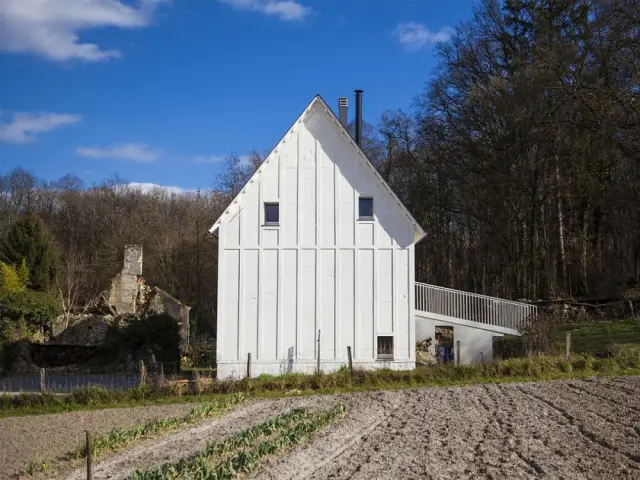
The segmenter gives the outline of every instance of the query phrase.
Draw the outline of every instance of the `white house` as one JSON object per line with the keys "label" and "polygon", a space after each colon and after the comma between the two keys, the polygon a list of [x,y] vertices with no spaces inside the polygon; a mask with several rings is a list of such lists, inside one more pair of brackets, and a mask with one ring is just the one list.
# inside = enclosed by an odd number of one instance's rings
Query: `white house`
{"label": "white house", "polygon": [[[369,368],[381,366],[397,369],[415,368],[414,278],[414,245],[424,237],[424,232],[366,157],[354,139],[320,96],[316,96],[211,229],[218,236],[219,250],[217,370],[219,378],[246,376],[247,355],[251,354],[251,375],[315,371],[319,352],[322,371],[336,370],[347,363],[347,347],[351,347],[354,365]],[[361,131],[361,108],[356,108],[357,139]],[[346,124],[345,99],[341,99],[341,116]],[[361,93],[357,91],[357,105],[361,105]]]}
{"label": "white house", "polygon": [[361,91],[356,91],[356,140],[346,131],[346,99],[340,98],[340,121],[320,96],[315,97],[210,230],[218,236],[219,251],[217,341],[217,378],[242,377],[247,375],[247,359],[251,355],[251,376],[296,372],[311,373],[316,370],[319,355],[321,371],[331,372],[348,363],[347,348],[351,348],[355,367],[405,369],[416,367],[416,341],[435,338],[438,331],[452,332],[457,363],[478,363],[492,360],[492,338],[506,334],[519,335],[518,327],[536,313],[531,305],[414,282],[414,245],[424,237],[424,232],[360,149],[362,128]]}

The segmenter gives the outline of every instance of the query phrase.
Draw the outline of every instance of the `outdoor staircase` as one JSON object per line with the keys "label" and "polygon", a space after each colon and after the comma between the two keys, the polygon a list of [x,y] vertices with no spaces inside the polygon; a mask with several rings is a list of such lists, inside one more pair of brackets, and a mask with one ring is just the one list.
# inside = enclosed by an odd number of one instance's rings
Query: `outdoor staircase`
{"label": "outdoor staircase", "polygon": [[490,330],[503,334],[520,335],[522,328],[528,324],[538,313],[536,306],[521,302],[513,301],[467,292],[416,282],[415,287],[415,303],[416,315],[457,323],[462,323],[469,326]]}

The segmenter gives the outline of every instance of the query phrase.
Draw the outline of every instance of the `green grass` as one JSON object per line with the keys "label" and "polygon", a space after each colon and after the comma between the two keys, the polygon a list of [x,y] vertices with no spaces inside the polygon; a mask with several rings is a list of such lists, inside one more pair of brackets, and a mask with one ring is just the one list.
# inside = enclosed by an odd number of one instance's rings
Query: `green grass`
{"label": "green grass", "polygon": [[123,392],[110,392],[97,387],[81,389],[70,395],[26,394],[10,397],[0,397],[0,416],[9,416],[105,408],[211,401],[239,392],[255,397],[270,397],[297,394],[310,394],[348,392],[421,387],[513,382],[587,377],[597,375],[617,375],[640,374],[640,348],[622,347],[610,358],[597,358],[586,355],[576,354],[568,361],[561,357],[551,356],[539,356],[504,360],[481,365],[455,367],[451,365],[422,367],[409,371],[378,370],[372,371],[357,370],[351,376],[345,367],[336,373],[313,375],[292,374],[281,376],[262,376],[248,380],[214,382],[194,387],[190,392],[177,392],[170,388],[151,389],[147,387]]}
{"label": "green grass", "polygon": [[259,467],[265,458],[287,447],[297,444],[318,430],[344,414],[346,409],[342,403],[325,412],[315,412],[306,408],[295,409],[258,425],[249,428],[223,441],[209,442],[203,450],[176,463],[167,463],[156,469],[137,471],[129,478],[133,480],[145,480],[202,479],[231,479],[242,473],[249,473]]}
{"label": "green grass", "polygon": [[[232,394],[194,394],[179,396],[150,392],[140,395],[128,391],[126,392],[107,392],[113,396],[103,402],[77,403],[68,394],[56,395],[51,394],[27,393],[9,396],[0,394],[0,418],[35,415],[62,413],[76,411],[86,411],[116,408],[123,408],[180,404],[187,403],[197,403],[218,401],[232,397]],[[100,387],[88,387],[81,390],[92,390]],[[41,401],[40,397],[45,397]]]}
{"label": "green grass", "polygon": [[607,320],[564,324],[559,327],[555,339],[555,349],[560,352],[565,350],[566,332],[571,332],[571,348],[574,353],[588,353],[593,355],[615,353],[621,349],[630,348],[640,348],[640,318],[628,320],[616,321]]}

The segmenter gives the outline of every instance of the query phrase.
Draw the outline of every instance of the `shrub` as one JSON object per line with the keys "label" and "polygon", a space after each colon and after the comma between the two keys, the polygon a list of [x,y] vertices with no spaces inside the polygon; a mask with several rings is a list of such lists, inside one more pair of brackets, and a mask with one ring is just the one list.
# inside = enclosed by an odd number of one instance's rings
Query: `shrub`
{"label": "shrub", "polygon": [[0,343],[15,341],[24,338],[32,339],[39,334],[42,335],[43,330],[59,312],[59,307],[54,297],[46,292],[27,291],[15,292],[0,297]]}
{"label": "shrub", "polygon": [[628,347],[620,348],[615,357],[617,364],[622,368],[640,368],[640,348]]}
{"label": "shrub", "polygon": [[73,403],[85,405],[93,405],[102,403],[106,403],[113,400],[114,395],[104,388],[97,386],[91,386],[75,389],[66,399],[67,403]]}
{"label": "shrub", "polygon": [[7,410],[20,407],[39,407],[43,406],[54,405],[58,403],[56,397],[49,393],[22,393],[18,395],[0,395],[0,410]]}
{"label": "shrub", "polygon": [[[26,289],[26,281],[24,281],[24,271],[21,276],[15,267],[6,263],[0,261],[0,294],[4,295],[20,293],[24,292]],[[27,276],[27,282],[28,280],[28,274]]]}
{"label": "shrub", "polygon": [[572,368],[575,370],[589,371],[594,369],[595,358],[589,355],[582,354],[582,355],[572,357],[571,362]]}

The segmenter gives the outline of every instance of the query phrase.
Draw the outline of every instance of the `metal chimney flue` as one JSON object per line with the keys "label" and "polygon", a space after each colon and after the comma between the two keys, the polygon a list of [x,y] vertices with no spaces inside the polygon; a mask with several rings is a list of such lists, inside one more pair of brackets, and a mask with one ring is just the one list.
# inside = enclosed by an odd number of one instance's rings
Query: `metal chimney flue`
{"label": "metal chimney flue", "polygon": [[339,100],[339,120],[340,122],[344,127],[346,130],[348,123],[348,98],[346,97],[340,97]]}
{"label": "metal chimney flue", "polygon": [[355,136],[356,142],[358,146],[362,147],[362,133],[363,129],[362,108],[362,96],[363,90],[357,89],[359,90],[355,90],[356,100],[355,128]]}

